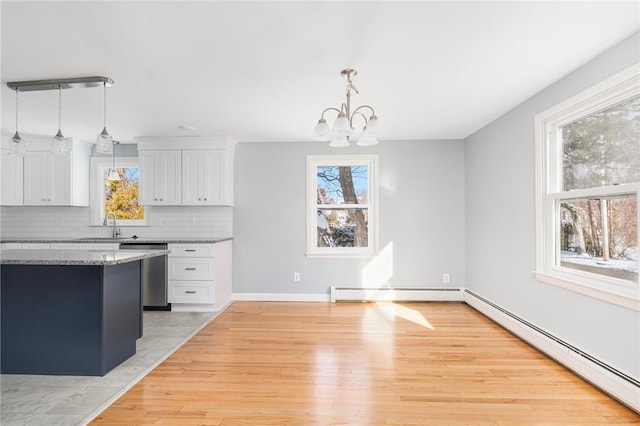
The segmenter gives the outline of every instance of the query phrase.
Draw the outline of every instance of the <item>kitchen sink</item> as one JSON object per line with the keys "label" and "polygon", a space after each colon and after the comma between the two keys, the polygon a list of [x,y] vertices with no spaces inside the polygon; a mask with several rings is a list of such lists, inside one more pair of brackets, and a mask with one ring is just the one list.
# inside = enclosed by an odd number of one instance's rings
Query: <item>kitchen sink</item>
{"label": "kitchen sink", "polygon": [[86,238],[81,238],[74,240],[77,241],[98,241],[103,242],[101,241],[110,242],[116,242],[134,240],[133,238],[129,237],[119,237],[115,238],[111,237],[88,237]]}

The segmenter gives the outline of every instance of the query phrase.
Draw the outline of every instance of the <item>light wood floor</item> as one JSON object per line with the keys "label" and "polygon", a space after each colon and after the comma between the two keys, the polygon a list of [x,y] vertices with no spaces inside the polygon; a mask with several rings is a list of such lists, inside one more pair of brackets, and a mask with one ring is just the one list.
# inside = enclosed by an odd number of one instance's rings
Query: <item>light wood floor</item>
{"label": "light wood floor", "polygon": [[640,416],[582,380],[464,304],[452,303],[401,304],[329,303],[274,303],[236,302],[99,416],[91,424],[256,425],[367,425],[412,424],[419,425],[548,424],[640,424]]}

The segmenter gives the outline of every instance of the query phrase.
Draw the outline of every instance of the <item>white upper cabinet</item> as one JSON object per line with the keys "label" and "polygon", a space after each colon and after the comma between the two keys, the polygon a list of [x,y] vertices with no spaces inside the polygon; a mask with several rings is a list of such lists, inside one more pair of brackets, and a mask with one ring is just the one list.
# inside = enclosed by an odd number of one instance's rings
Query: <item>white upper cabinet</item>
{"label": "white upper cabinet", "polygon": [[138,147],[141,171],[140,184],[141,192],[140,199],[142,205],[153,205],[218,206],[222,205],[231,206],[233,202],[233,157],[235,143],[229,139],[215,140],[204,138],[138,138]]}
{"label": "white upper cabinet", "polygon": [[225,150],[186,150],[182,152],[183,175],[182,186],[183,204],[188,205],[231,205],[227,188]]}
{"label": "white upper cabinet", "polygon": [[73,148],[71,153],[65,156],[59,156],[47,151],[26,151],[24,158],[24,166],[23,205],[28,206],[89,206],[89,166],[90,144],[75,140],[72,142]]}
{"label": "white upper cabinet", "polygon": [[1,174],[0,205],[7,206],[16,206],[23,205],[23,157],[8,156],[9,150],[2,149],[0,153],[1,157],[0,162]]}
{"label": "white upper cabinet", "polygon": [[140,168],[140,201],[142,205],[181,205],[182,198],[181,193],[182,166],[181,157],[181,151],[177,150],[146,150],[139,152]]}

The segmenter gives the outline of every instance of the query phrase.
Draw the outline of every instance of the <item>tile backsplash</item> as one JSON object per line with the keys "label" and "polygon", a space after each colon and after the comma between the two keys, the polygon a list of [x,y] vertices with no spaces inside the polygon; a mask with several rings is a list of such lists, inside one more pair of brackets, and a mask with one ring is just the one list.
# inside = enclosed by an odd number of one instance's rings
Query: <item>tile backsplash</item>
{"label": "tile backsplash", "polygon": [[[4,239],[13,238],[65,238],[108,237],[111,233],[111,226],[90,226],[90,213],[88,207],[0,207],[0,237]],[[202,237],[207,238],[224,238],[233,236],[233,207],[158,207],[148,206],[145,210],[148,223],[144,226],[120,226],[123,237],[129,237],[135,235],[142,238]]]}

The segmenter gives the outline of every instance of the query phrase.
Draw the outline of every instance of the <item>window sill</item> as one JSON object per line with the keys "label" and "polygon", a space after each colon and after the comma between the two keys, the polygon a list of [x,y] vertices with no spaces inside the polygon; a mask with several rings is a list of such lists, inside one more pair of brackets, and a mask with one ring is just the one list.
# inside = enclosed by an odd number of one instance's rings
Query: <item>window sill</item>
{"label": "window sill", "polygon": [[[123,228],[132,227],[150,227],[151,225],[147,223],[123,223],[117,222],[117,226],[118,228],[123,227]],[[90,224],[89,227],[110,228],[114,225],[104,225],[101,223],[97,224]]]}
{"label": "window sill", "polygon": [[375,253],[354,253],[338,252],[324,253],[310,252],[306,252],[305,255],[308,258],[340,258],[344,259],[349,258],[368,258],[368,259],[376,257],[378,255]]}
{"label": "window sill", "polygon": [[610,291],[606,289],[593,287],[583,283],[566,278],[544,272],[534,271],[535,278],[539,281],[556,286],[581,294],[637,311],[640,311],[640,290],[638,286],[621,289],[618,291]]}

